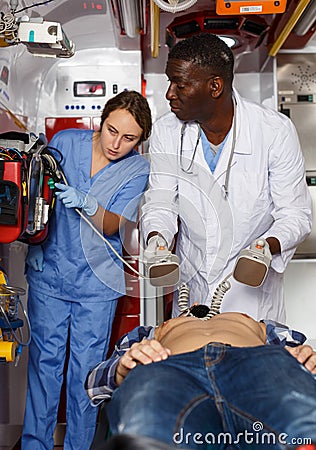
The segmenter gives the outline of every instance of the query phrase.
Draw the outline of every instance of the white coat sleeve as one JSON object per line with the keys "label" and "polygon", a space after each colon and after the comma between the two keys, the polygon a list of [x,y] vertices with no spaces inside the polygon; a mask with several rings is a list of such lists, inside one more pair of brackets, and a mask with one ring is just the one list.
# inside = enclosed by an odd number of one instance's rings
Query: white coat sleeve
{"label": "white coat sleeve", "polygon": [[269,230],[265,233],[263,237],[275,237],[279,240],[281,247],[281,254],[273,256],[272,263],[272,268],[279,272],[283,272],[287,264],[294,254],[296,247],[307,237],[311,230],[312,218],[312,206],[310,194],[307,186],[304,159],[300,147],[298,136],[295,128],[292,122],[288,119],[285,132],[279,132],[269,151],[270,152],[269,161],[269,176],[270,194],[273,200],[274,206],[273,214],[274,222]]}
{"label": "white coat sleeve", "polygon": [[[166,127],[156,125],[153,129],[149,150],[151,167],[150,172],[148,189],[145,194],[144,200],[144,204],[141,211],[141,228],[144,239],[146,242],[149,233],[155,231],[161,233],[170,246],[175,235],[178,229],[177,221],[178,217],[178,191],[177,168],[177,143],[175,136],[171,137],[172,131]],[[168,132],[171,134],[167,137]]]}

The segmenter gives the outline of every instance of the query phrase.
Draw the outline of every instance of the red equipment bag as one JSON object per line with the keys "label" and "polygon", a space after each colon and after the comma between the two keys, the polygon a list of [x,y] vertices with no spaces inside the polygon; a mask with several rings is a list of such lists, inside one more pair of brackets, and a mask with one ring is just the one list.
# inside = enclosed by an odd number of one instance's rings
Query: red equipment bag
{"label": "red equipment bag", "polygon": [[57,173],[58,163],[47,147],[47,142],[45,136],[38,138],[34,135],[17,132],[0,133],[0,243],[8,243],[18,240],[30,244],[40,244],[46,239],[48,232],[48,222],[54,206],[55,200],[54,181],[58,180]]}
{"label": "red equipment bag", "polygon": [[27,212],[28,208],[27,199],[27,173],[26,160],[17,152],[13,151],[9,152],[6,159],[0,140],[0,228],[0,242],[5,243],[13,242],[19,238],[21,231],[25,229],[27,221]]}

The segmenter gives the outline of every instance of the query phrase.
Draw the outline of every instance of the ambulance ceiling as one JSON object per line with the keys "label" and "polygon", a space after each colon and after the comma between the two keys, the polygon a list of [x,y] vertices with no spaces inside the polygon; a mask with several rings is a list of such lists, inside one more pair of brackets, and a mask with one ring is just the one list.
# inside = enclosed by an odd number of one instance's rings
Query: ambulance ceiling
{"label": "ambulance ceiling", "polygon": [[[176,41],[201,31],[207,31],[234,39],[236,43],[232,49],[236,55],[253,53],[259,61],[259,68],[272,49],[272,57],[281,49],[303,49],[314,36],[316,31],[316,0],[280,0],[273,3],[287,2],[285,12],[278,14],[256,14],[220,15],[216,13],[216,0],[196,0],[198,1],[179,0],[179,4],[189,3],[194,4],[183,11],[174,13],[165,11],[156,4],[175,0],[111,0],[57,0],[43,1],[19,0],[16,12],[17,18],[25,14],[31,17],[41,16],[48,21],[60,22],[69,39],[74,42],[77,50],[92,48],[118,47],[122,50],[142,50],[145,68],[152,72],[160,72],[164,70],[164,62],[169,49]],[[10,0],[0,0],[0,13],[9,9]],[[245,4],[251,4],[250,0],[245,0]],[[262,4],[271,0],[262,0]],[[244,60],[249,64],[249,57]],[[230,0],[220,0],[224,3]]]}

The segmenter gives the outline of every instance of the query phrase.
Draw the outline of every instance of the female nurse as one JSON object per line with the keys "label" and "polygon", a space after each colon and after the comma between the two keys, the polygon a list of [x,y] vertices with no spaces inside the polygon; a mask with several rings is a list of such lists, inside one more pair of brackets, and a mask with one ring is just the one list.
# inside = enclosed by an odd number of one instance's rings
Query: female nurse
{"label": "female nurse", "polygon": [[22,443],[23,450],[52,450],[65,362],[67,342],[69,342],[69,354],[66,387],[66,432],[64,443],[64,450],[88,450],[94,435],[97,410],[90,405],[84,387],[87,374],[107,353],[112,324],[118,298],[125,294],[124,270],[121,262],[115,253],[87,223],[79,214],[78,210],[106,237],[114,250],[121,254],[124,222],[136,220],[140,201],[148,180],[149,162],[134,149],[138,144],[148,139],[152,124],[150,108],[145,98],[136,91],[124,91],[108,101],[103,109],[99,131],[74,129],[63,130],[55,135],[49,145],[53,153],[56,148],[62,155],[62,170],[65,176],[64,182],[56,184],[58,199],[51,219],[48,238],[41,246],[30,247],[26,261],[26,275],[29,286],[28,297],[28,311],[31,323],[32,339],[29,347],[28,384]]}

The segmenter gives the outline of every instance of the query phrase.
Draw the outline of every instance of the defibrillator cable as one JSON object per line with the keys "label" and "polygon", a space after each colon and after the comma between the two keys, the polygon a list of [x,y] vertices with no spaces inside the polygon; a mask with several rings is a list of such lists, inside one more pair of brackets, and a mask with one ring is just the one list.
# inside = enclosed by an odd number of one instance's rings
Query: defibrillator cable
{"label": "defibrillator cable", "polygon": [[[133,267],[116,251],[112,245],[104,236],[99,230],[78,208],[74,208],[75,210],[80,216],[92,229],[100,238],[100,239],[104,241],[125,266],[126,266],[134,273],[138,276],[143,279],[149,279],[149,278],[145,276],[138,271]],[[64,184],[68,186],[68,183],[66,178],[63,172],[60,170],[60,174],[63,180]]]}
{"label": "defibrillator cable", "polygon": [[222,282],[217,286],[213,295],[209,315],[208,313],[208,318],[213,316],[219,313],[223,298],[227,291],[231,288],[231,283],[227,280],[232,276],[232,272],[230,274],[226,276]]}
{"label": "defibrillator cable", "polygon": [[[213,295],[210,307],[204,311],[202,315],[197,316],[193,312],[193,307],[189,307],[189,298],[190,290],[186,283],[182,283],[178,289],[178,304],[181,314],[179,315],[189,316],[193,316],[197,317],[201,320],[205,321],[216,315],[220,313],[220,309],[224,295],[231,287],[231,283],[227,280],[233,275],[231,273],[225,277],[225,278],[218,286],[215,291]],[[206,308],[207,305],[201,304],[197,306]]]}

